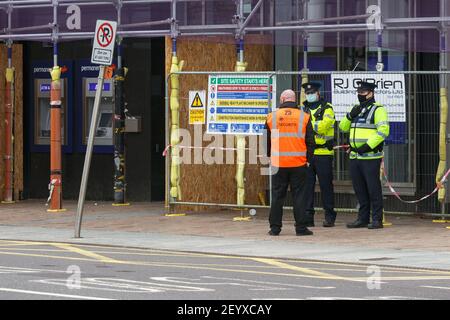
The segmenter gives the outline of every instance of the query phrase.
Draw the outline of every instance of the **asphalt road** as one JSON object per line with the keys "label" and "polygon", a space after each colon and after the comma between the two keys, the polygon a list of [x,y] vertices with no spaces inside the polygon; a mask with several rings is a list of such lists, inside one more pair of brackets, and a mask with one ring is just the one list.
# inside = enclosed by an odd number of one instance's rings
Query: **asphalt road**
{"label": "asphalt road", "polygon": [[13,241],[0,241],[0,300],[49,299],[78,299],[87,300],[110,299],[183,300],[230,300],[243,299],[247,300],[308,299],[450,299],[450,271],[426,270],[337,263],[218,255],[168,251],[53,243]]}

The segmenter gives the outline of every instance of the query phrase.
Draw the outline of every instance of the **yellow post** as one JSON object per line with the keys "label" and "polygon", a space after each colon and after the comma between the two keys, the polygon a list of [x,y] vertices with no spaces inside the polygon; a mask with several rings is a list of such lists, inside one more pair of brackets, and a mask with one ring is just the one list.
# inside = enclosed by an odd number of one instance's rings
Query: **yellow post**
{"label": "yellow post", "polygon": [[[170,192],[170,196],[177,199],[181,199],[180,178],[180,150],[179,146],[180,141],[179,128],[179,111],[180,107],[179,102],[179,75],[171,75],[170,84],[171,82],[170,104],[171,114],[171,124],[170,143],[172,147],[171,154],[171,164],[170,179],[171,183]],[[182,71],[184,65],[184,61],[178,62],[177,56],[172,56],[171,73]]]}

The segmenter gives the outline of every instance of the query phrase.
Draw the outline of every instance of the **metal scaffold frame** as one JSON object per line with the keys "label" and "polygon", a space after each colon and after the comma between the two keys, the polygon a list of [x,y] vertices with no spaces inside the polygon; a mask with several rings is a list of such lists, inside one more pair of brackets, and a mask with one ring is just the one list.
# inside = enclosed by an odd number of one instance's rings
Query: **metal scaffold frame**
{"label": "metal scaffold frame", "polygon": [[[435,30],[444,35],[449,26],[450,16],[446,16],[446,12],[442,12],[445,6],[441,5],[441,13],[438,17],[381,18],[381,7],[384,1],[378,0],[378,11],[369,11],[364,14],[310,19],[308,15],[308,5],[311,0],[300,0],[296,2],[303,8],[303,20],[274,22],[275,0],[253,0],[251,11],[244,15],[244,0],[235,0],[236,10],[234,15],[230,17],[230,24],[207,24],[205,13],[205,0],[5,0],[0,3],[0,10],[6,13],[7,18],[4,26],[0,21],[0,41],[11,43],[15,41],[44,41],[53,43],[55,50],[55,68],[57,64],[57,45],[63,41],[90,39],[94,37],[94,32],[78,31],[69,32],[60,30],[57,18],[58,9],[74,5],[82,7],[105,6],[114,8],[117,13],[119,45],[124,38],[139,37],[147,38],[168,36],[172,38],[175,57],[177,39],[181,36],[207,36],[226,35],[231,36],[243,45],[246,35],[251,33],[264,34],[270,34],[280,31],[286,31],[295,32],[304,38],[304,67],[306,72],[308,59],[308,35],[316,33],[336,33],[339,39],[340,33],[349,32],[368,31],[372,32],[377,45],[378,57],[377,62],[382,65],[383,35],[385,31],[396,30]],[[121,20],[122,12],[124,7],[138,5],[151,5],[153,4],[167,4],[170,8],[170,16],[165,19],[135,23],[123,24]],[[49,14],[49,23],[40,25],[13,27],[12,23],[15,12],[24,9],[38,9],[45,8],[53,9],[53,14]],[[179,3],[200,2],[202,6],[202,24],[190,25],[181,24],[177,19],[177,10]],[[441,69],[445,70],[446,64],[443,59],[446,47],[444,42],[441,54]],[[271,17],[269,25],[264,24],[264,12],[270,12]],[[259,12],[260,18],[259,26],[250,25],[252,21]],[[243,49],[237,61],[243,63]],[[337,1],[338,15],[340,1]],[[367,19],[364,23],[358,22],[362,19]],[[151,29],[157,26],[163,29]],[[194,204],[179,202],[177,204]],[[207,205],[201,203],[195,205]]]}
{"label": "metal scaffold frame", "polygon": [[[0,40],[24,41],[28,40],[43,41],[51,41],[56,37],[60,40],[79,40],[93,38],[93,32],[68,32],[52,31],[55,27],[52,19],[48,24],[15,28],[11,28],[11,18],[15,11],[21,9],[55,8],[66,7],[71,5],[84,6],[112,6],[116,9],[118,18],[123,7],[135,5],[168,4],[176,10],[171,10],[172,16],[162,20],[128,24],[119,24],[117,33],[120,38],[137,37],[151,37],[174,36],[174,30],[178,31],[176,36],[191,35],[207,36],[212,35],[232,35],[239,39],[249,33],[254,33],[280,31],[288,31],[308,33],[351,32],[373,30],[378,30],[374,23],[348,23],[355,20],[378,16],[380,18],[381,12],[376,12],[360,15],[290,21],[279,22],[270,26],[249,26],[251,21],[264,5],[264,0],[258,0],[248,15],[244,18],[241,8],[243,4],[241,0],[235,1],[237,14],[230,18],[230,24],[179,25],[174,13],[177,9],[177,3],[200,2],[204,6],[206,1],[198,0],[103,0],[99,1],[79,0],[8,0],[0,2],[0,9],[6,12],[8,16],[7,24],[0,33]],[[450,16],[442,15],[438,17],[399,18],[390,18],[382,20],[382,30],[392,30],[431,29],[440,30],[443,26],[447,27],[450,20]],[[149,27],[167,25],[167,29],[153,30]],[[302,0],[302,4],[306,5],[310,0]],[[275,2],[271,0],[270,5],[275,7]],[[380,7],[383,1],[379,1]],[[335,24],[326,24],[332,22]]]}

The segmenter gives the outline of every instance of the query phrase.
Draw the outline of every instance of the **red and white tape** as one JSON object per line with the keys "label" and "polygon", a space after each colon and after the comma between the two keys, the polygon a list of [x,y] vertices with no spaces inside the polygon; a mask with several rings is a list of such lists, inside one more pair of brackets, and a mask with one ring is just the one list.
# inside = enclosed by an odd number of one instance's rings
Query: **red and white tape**
{"label": "red and white tape", "polygon": [[[430,197],[434,194],[440,189],[443,188],[443,184],[447,179],[450,173],[450,169],[449,168],[436,186],[434,190],[429,194],[417,200],[412,200],[410,201],[402,199],[397,191],[393,187],[388,178],[384,166],[384,160],[382,160],[381,167],[384,179],[386,180],[386,184],[392,194],[400,201],[404,203],[413,204],[418,203]],[[213,147],[206,147],[184,146],[179,146],[179,148],[184,149],[208,149],[212,150],[233,151],[237,151],[237,148]],[[339,145],[332,148],[335,150],[341,149],[345,149],[349,152],[349,145]],[[168,152],[172,145],[168,145],[164,150],[162,156],[166,157]],[[245,150],[251,150],[246,148]],[[257,157],[263,157],[262,155]]]}

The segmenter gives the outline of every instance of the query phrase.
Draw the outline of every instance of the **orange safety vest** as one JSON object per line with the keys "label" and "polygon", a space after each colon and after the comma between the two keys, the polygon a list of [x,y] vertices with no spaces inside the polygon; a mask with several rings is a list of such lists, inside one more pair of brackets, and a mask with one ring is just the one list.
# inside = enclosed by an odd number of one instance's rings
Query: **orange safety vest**
{"label": "orange safety vest", "polygon": [[297,167],[306,165],[307,161],[307,149],[305,139],[307,125],[309,121],[310,115],[302,110],[295,108],[282,108],[269,114],[267,120],[267,124],[271,132],[271,161],[273,166],[278,167]]}

